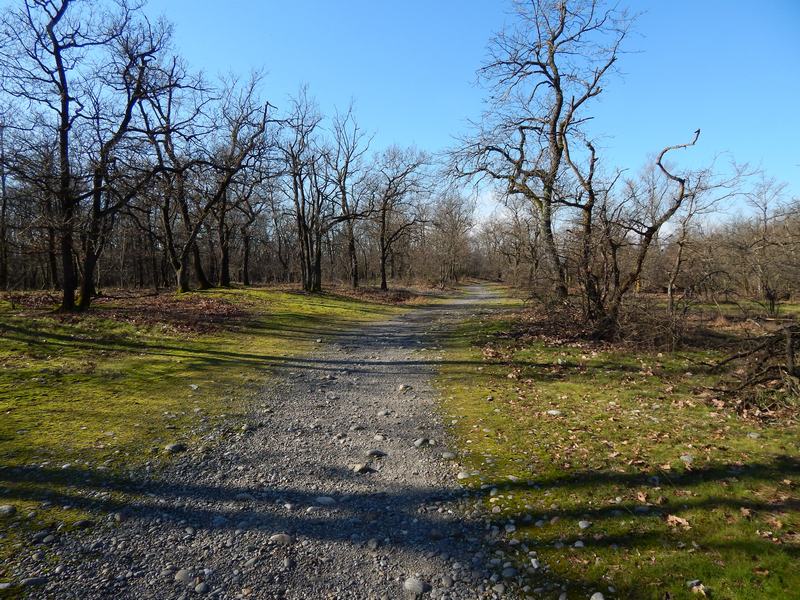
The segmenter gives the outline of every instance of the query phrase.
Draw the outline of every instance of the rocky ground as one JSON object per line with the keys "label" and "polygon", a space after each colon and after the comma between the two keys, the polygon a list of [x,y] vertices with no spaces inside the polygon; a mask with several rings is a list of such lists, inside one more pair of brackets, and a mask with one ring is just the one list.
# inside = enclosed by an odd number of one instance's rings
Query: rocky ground
{"label": "rocky ground", "polygon": [[313,356],[287,361],[268,383],[248,422],[223,443],[204,448],[175,446],[169,467],[154,476],[141,473],[120,503],[111,481],[106,488],[80,492],[81,499],[96,502],[99,518],[78,532],[40,531],[13,568],[28,597],[42,598],[304,598],[395,598],[424,596],[444,599],[524,596],[515,585],[518,574],[492,540],[498,536],[458,484],[458,456],[449,450],[430,381],[436,367],[437,331],[489,307],[480,304],[490,295],[483,288],[473,287],[464,296],[444,304],[417,309],[396,320],[349,332],[322,343]]}

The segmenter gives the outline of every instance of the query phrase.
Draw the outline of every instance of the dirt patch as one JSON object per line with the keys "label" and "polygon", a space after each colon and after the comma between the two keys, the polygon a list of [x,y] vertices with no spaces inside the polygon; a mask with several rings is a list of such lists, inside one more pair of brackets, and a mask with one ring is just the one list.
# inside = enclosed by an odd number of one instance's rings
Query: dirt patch
{"label": "dirt patch", "polygon": [[[159,327],[164,330],[180,333],[208,333],[236,328],[253,315],[244,305],[220,298],[191,295],[178,297],[171,293],[158,294],[119,290],[114,290],[93,301],[91,311],[86,313],[44,313],[51,318],[63,323],[75,323],[89,318],[110,320],[142,327]],[[42,316],[42,312],[52,310],[58,303],[58,298],[53,292],[28,292],[5,296],[15,308],[22,309],[20,316]]]}
{"label": "dirt patch", "polygon": [[362,287],[355,290],[346,286],[337,286],[329,288],[329,291],[336,295],[359,300],[383,304],[393,305],[416,304],[424,303],[430,299],[443,296],[440,290],[436,290],[425,288],[396,288],[388,290],[382,290],[377,287]]}

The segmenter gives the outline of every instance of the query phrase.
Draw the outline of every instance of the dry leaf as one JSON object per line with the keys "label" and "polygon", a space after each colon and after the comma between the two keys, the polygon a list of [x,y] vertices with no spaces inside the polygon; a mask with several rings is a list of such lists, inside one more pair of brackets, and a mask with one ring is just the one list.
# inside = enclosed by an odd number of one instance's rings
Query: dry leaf
{"label": "dry leaf", "polygon": [[691,527],[689,523],[686,519],[679,517],[675,515],[668,515],[666,520],[669,525],[673,527],[681,527],[685,529],[690,529]]}

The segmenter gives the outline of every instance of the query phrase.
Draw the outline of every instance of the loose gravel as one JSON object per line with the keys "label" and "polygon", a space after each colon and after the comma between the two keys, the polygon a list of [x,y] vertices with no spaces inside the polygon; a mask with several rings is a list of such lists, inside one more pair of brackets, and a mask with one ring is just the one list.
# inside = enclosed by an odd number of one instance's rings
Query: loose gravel
{"label": "loose gravel", "polygon": [[318,344],[318,351],[309,357],[290,359],[271,378],[246,423],[231,423],[226,439],[203,449],[176,443],[165,448],[171,464],[156,474],[134,474],[135,494],[116,505],[107,492],[101,492],[97,521],[88,521],[79,532],[42,531],[34,544],[22,551],[9,570],[31,598],[87,599],[288,598],[318,599],[430,597],[444,599],[517,597],[497,569],[491,572],[486,523],[457,481],[461,469],[437,415],[437,395],[430,382],[436,367],[437,333],[479,311],[489,292],[476,286],[455,301],[416,309],[395,320],[344,333]]}

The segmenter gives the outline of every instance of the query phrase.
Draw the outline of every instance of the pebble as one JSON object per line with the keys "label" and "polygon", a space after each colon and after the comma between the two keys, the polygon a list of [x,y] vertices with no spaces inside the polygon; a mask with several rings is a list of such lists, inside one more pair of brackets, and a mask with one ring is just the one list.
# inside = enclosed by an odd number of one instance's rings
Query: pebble
{"label": "pebble", "polygon": [[15,506],[8,504],[0,505],[0,516],[9,517],[15,515],[17,511]]}
{"label": "pebble", "polygon": [[421,448],[423,446],[428,444],[429,440],[426,438],[419,438],[414,441],[413,445],[417,448]]}
{"label": "pebble", "polygon": [[189,570],[185,569],[179,569],[174,576],[174,580],[180,583],[187,584],[191,582],[193,578],[192,574]]}
{"label": "pebble", "polygon": [[205,582],[200,582],[195,588],[195,592],[201,594],[207,593],[210,589],[207,583]]}
{"label": "pebble", "polygon": [[562,411],[553,409],[551,410],[546,411],[548,415],[553,416],[560,416],[562,415]]}
{"label": "pebble", "polygon": [[605,600],[604,595],[600,592],[596,592],[591,595],[590,600]]}
{"label": "pebble", "polygon": [[320,496],[315,498],[314,502],[319,505],[324,506],[328,506],[336,504],[336,500],[334,498],[327,496]]}
{"label": "pebble", "polygon": [[169,454],[174,454],[186,451],[188,446],[182,442],[176,442],[168,444],[164,447],[164,451]]}
{"label": "pebble", "polygon": [[90,527],[94,525],[93,521],[88,519],[82,519],[77,521],[72,525],[77,529],[85,529]]}
{"label": "pebble", "polygon": [[274,543],[280,545],[289,545],[293,543],[293,540],[292,536],[286,533],[278,533],[270,536],[269,540]]}
{"label": "pebble", "polygon": [[452,452],[447,451],[441,453],[442,458],[446,460],[452,460],[456,458],[456,454]]}
{"label": "pebble", "polygon": [[387,453],[379,449],[371,449],[367,454],[368,457],[377,458],[382,458],[387,456]]}
{"label": "pebble", "polygon": [[36,576],[23,579],[19,582],[21,587],[32,587],[44,585],[47,583],[47,578],[43,576]]}
{"label": "pebble", "polygon": [[420,596],[426,592],[429,586],[425,582],[418,578],[414,577],[410,577],[405,580],[403,584],[403,588],[407,593],[412,594],[416,596]]}
{"label": "pebble", "polygon": [[578,525],[580,529],[587,529],[591,527],[592,523],[586,520],[582,520],[578,522]]}

